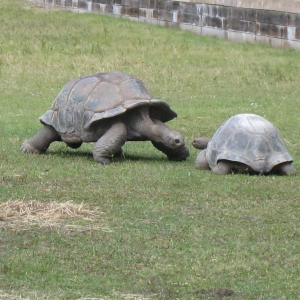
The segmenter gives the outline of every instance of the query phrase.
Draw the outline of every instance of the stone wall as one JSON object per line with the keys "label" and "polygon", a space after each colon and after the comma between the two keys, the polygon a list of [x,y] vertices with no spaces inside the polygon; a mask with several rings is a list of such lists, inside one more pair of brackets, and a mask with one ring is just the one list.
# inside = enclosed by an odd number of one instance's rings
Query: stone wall
{"label": "stone wall", "polygon": [[[268,10],[283,11],[285,12],[300,13],[300,0],[203,0],[205,1],[201,1],[201,3],[217,5],[229,6],[247,8],[251,8]],[[195,3],[199,3],[199,0],[180,0],[183,2]]]}
{"label": "stone wall", "polygon": [[[229,0],[206,0],[202,2],[192,0],[188,1],[154,0],[95,0],[91,1],[83,0],[37,0],[38,4],[47,7],[56,6],[79,12],[90,12],[111,15],[117,17],[125,17],[131,20],[141,22],[186,30],[202,36],[213,36],[238,42],[263,43],[278,47],[290,48],[300,50],[300,14],[284,11],[242,7],[238,6],[242,2],[256,2],[263,2],[263,1]],[[210,1],[236,4],[235,6],[205,3]],[[281,2],[291,1],[289,2],[299,2],[294,0],[281,0]],[[264,1],[270,3],[272,1]]]}

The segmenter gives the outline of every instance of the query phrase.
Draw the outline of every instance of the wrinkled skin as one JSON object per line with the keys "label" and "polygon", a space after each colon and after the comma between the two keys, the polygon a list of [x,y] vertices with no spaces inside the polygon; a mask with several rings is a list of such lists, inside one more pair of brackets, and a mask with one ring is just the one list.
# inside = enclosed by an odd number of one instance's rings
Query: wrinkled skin
{"label": "wrinkled skin", "polygon": [[[262,174],[255,171],[250,167],[245,164],[239,162],[226,160],[219,160],[216,166],[211,169],[206,158],[206,149],[208,144],[211,139],[206,137],[195,138],[192,144],[195,148],[202,150],[198,155],[195,162],[195,168],[203,170],[211,170],[213,173],[223,175],[234,173],[245,174]],[[263,173],[266,175],[270,174],[285,175],[292,175],[296,174],[296,170],[290,162],[286,162],[277,165],[268,173]]]}
{"label": "wrinkled skin", "polygon": [[[93,156],[96,161],[102,164],[107,164],[111,162],[112,157],[122,154],[122,147],[126,141],[143,141],[150,140],[155,147],[167,155],[170,160],[179,161],[185,160],[189,155],[189,150],[185,143],[183,138],[179,133],[172,129],[162,122],[149,116],[149,107],[147,106],[131,110],[127,113],[107,120],[93,124],[93,132],[88,134],[94,138],[96,143],[93,150]],[[61,136],[51,125],[44,125],[44,127],[32,138],[24,142],[20,149],[23,152],[38,154],[44,153],[53,141],[64,141],[69,146],[75,149],[80,147],[84,140],[77,138],[69,138],[66,136]]]}

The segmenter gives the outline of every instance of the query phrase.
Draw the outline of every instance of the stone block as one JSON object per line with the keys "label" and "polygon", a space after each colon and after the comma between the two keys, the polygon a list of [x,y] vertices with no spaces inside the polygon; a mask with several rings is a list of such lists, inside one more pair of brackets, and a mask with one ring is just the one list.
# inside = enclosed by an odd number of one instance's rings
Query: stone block
{"label": "stone block", "polygon": [[289,40],[285,41],[285,47],[290,49],[294,49],[300,51],[300,41],[294,41]]}
{"label": "stone block", "polygon": [[180,1],[172,1],[168,6],[168,10],[179,11],[180,9]]}
{"label": "stone block", "polygon": [[206,14],[210,17],[216,17],[217,15],[218,9],[217,11],[217,6],[213,5],[209,5],[207,6],[207,10]]}
{"label": "stone block", "polygon": [[256,42],[255,37],[255,36],[256,35],[243,32],[231,31],[227,31],[227,39],[234,42],[247,42],[255,44],[254,43]]}
{"label": "stone block", "polygon": [[108,14],[113,14],[113,5],[111,5],[107,4],[106,6],[106,10]]}
{"label": "stone block", "polygon": [[158,24],[161,26],[168,28],[179,28],[179,23],[175,23],[170,21],[162,20],[158,20]]}
{"label": "stone block", "polygon": [[174,1],[168,0],[158,0],[156,3],[156,8],[158,9],[167,10],[171,10],[172,8],[172,2]]}
{"label": "stone block", "polygon": [[219,29],[215,28],[207,27],[202,27],[202,36],[213,36],[223,39],[227,38],[226,37],[226,31],[224,30]]}
{"label": "stone block", "polygon": [[123,9],[123,13],[128,16],[135,17],[139,17],[139,8],[124,6]]}
{"label": "stone block", "polygon": [[300,27],[296,27],[295,32],[295,39],[300,41]]}
{"label": "stone block", "polygon": [[252,22],[256,21],[256,10],[252,9],[242,8],[234,8],[234,7],[229,11],[228,12],[228,18],[236,19],[239,20],[243,20],[252,21]]}
{"label": "stone block", "polygon": [[139,19],[139,23],[140,22],[152,25],[159,25],[159,21],[156,19],[147,18],[143,17],[140,17]]}
{"label": "stone block", "polygon": [[257,35],[255,37],[256,43],[260,44],[264,44],[269,45],[271,44],[271,40],[270,42],[271,38],[269,36]]}
{"label": "stone block", "polygon": [[233,9],[232,7],[224,6],[217,6],[217,11],[216,16],[222,18],[229,18],[232,14],[232,9]]}
{"label": "stone block", "polygon": [[195,6],[197,14],[202,15],[204,14],[202,13],[207,11],[207,4],[195,4]]}
{"label": "stone block", "polygon": [[283,39],[282,39],[271,37],[270,41],[270,45],[273,47],[281,48],[285,48],[286,41]]}
{"label": "stone block", "polygon": [[73,7],[73,1],[71,0],[66,0],[65,2],[65,6],[68,7]]}
{"label": "stone block", "polygon": [[162,10],[158,10],[158,18],[159,20],[163,20],[171,22],[178,23],[181,17],[180,13],[177,11]]}
{"label": "stone block", "polygon": [[295,40],[296,38],[296,27],[294,27],[288,26],[287,29],[287,39],[290,40]]}
{"label": "stone block", "polygon": [[167,10],[163,9],[159,9],[158,12],[158,18],[159,20],[163,20],[170,21],[171,19],[170,17],[171,13]]}
{"label": "stone block", "polygon": [[154,0],[140,0],[140,8],[149,8],[153,9],[156,8],[156,1]]}
{"label": "stone block", "polygon": [[158,19],[158,10],[156,9],[151,9],[147,11],[146,17],[148,17],[154,19]]}
{"label": "stone block", "polygon": [[287,26],[281,26],[277,25],[275,29],[275,27],[271,27],[274,28],[274,32],[271,31],[271,36],[277,37],[278,38],[287,39]]}
{"label": "stone block", "polygon": [[198,11],[196,5],[194,3],[190,3],[180,2],[179,9],[179,10],[181,13],[194,14],[198,14]]}
{"label": "stone block", "polygon": [[287,13],[283,12],[272,11],[264,10],[258,10],[256,11],[257,17],[257,22],[261,23],[265,23],[277,25],[287,25]]}
{"label": "stone block", "polygon": [[99,14],[103,12],[100,11],[100,4],[98,3],[92,2],[92,4],[91,8],[92,12],[99,13]]}
{"label": "stone block", "polygon": [[87,9],[87,2],[83,0],[79,0],[77,3],[77,8],[80,9]]}
{"label": "stone block", "polygon": [[227,27],[226,25],[227,30],[239,31],[247,33],[251,33],[255,34],[256,32],[256,22],[254,22],[243,20],[229,19],[227,22]]}
{"label": "stone block", "polygon": [[[198,26],[196,26],[192,25],[194,26],[190,27],[189,31],[197,35],[201,36],[202,34],[202,27]],[[182,29],[184,29],[183,27]]]}
{"label": "stone block", "polygon": [[300,27],[300,16],[299,14],[287,13],[287,25],[289,26]]}
{"label": "stone block", "polygon": [[117,4],[113,4],[115,5],[112,5],[112,14],[115,15],[119,16],[123,15],[123,13],[124,9],[122,5]]}
{"label": "stone block", "polygon": [[113,4],[112,0],[101,0],[97,2],[100,4],[113,5]]}
{"label": "stone block", "polygon": [[180,16],[180,22],[187,23],[195,25],[199,25],[200,18],[199,15],[195,14],[181,13]]}
{"label": "stone block", "polygon": [[213,17],[207,16],[206,18],[206,22],[205,26],[221,29],[226,29],[226,21],[228,20],[221,18],[217,17]]}
{"label": "stone block", "polygon": [[257,34],[259,35],[263,35],[270,36],[276,38],[287,38],[287,27],[285,26],[280,26],[272,24],[261,23],[257,25]]}
{"label": "stone block", "polygon": [[186,31],[191,31],[193,26],[192,24],[182,23],[179,24],[179,29]]}
{"label": "stone block", "polygon": [[127,19],[131,21],[138,22],[139,22],[139,17],[137,17],[127,16]]}
{"label": "stone block", "polygon": [[123,0],[122,3],[123,6],[125,6],[133,8],[139,8],[140,6],[140,0]]}

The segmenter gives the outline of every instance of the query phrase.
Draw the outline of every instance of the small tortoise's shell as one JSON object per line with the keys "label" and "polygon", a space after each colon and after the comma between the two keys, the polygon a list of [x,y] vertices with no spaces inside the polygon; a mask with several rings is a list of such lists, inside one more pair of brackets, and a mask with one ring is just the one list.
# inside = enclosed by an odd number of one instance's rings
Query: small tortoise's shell
{"label": "small tortoise's shell", "polygon": [[53,126],[60,135],[71,135],[74,137],[80,137],[87,131],[89,131],[90,125],[98,121],[114,117],[134,108],[148,105],[153,107],[153,113],[159,121],[166,122],[176,117],[177,115],[166,102],[154,98],[150,91],[142,81],[130,75],[119,72],[111,72],[109,73],[99,73],[75,79],[66,84],[59,93],[52,105],[51,109],[38,119],[43,123]]}
{"label": "small tortoise's shell", "polygon": [[228,160],[243,163],[251,167],[254,171],[267,173],[275,166],[284,162],[292,162],[293,160],[289,153],[287,151],[276,127],[264,118],[253,114],[240,114],[232,117],[220,126],[207,146],[206,158],[210,167],[215,167],[219,160]]}

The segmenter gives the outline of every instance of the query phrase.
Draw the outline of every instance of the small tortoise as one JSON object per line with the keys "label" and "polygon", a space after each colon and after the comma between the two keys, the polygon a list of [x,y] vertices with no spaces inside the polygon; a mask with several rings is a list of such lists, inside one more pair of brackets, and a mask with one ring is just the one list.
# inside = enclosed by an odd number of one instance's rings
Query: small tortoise
{"label": "small tortoise", "polygon": [[153,98],[152,94],[142,81],[130,75],[119,72],[112,72],[108,73],[99,73],[75,79],[66,84],[62,89],[53,103],[51,109],[39,118],[44,127],[32,138],[24,142],[20,149],[21,151],[38,154],[44,153],[53,141],[63,141],[70,147],[75,149],[80,147],[83,142],[96,142],[93,151],[93,156],[96,161],[103,164],[111,163],[112,157],[122,154],[122,147],[126,141],[143,141],[150,140],[155,147],[166,154],[170,160],[179,161],[185,160],[189,155],[189,150],[180,134],[164,124],[177,116],[167,103],[161,100]]}
{"label": "small tortoise", "polygon": [[281,175],[295,174],[296,171],[292,164],[293,159],[287,151],[277,129],[268,121],[264,118],[253,114],[240,114],[232,117],[222,124],[211,139],[206,137],[196,138],[193,143],[194,147],[202,150],[197,157],[195,163],[195,167],[199,169],[211,169],[213,173],[220,174],[238,173],[261,174],[268,174],[273,173]]}

